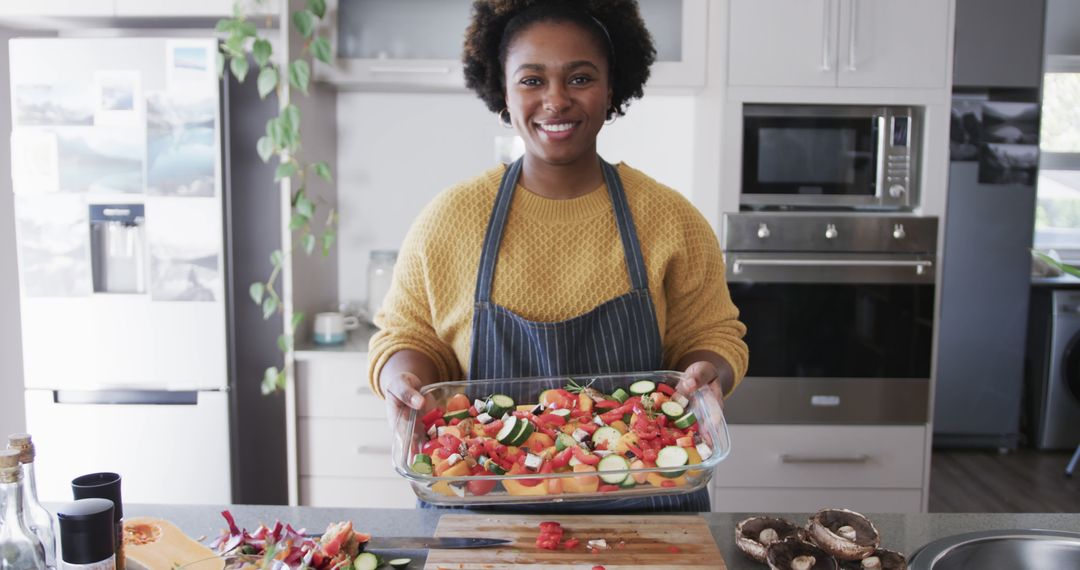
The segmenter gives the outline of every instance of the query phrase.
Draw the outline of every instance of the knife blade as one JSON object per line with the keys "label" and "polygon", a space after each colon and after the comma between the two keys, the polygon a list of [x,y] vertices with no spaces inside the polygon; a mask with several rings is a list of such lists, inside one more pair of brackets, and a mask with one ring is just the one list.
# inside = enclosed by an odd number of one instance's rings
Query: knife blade
{"label": "knife blade", "polygon": [[435,549],[458,549],[481,548],[510,544],[512,540],[472,537],[372,537],[365,545],[365,549],[381,550],[412,550]]}

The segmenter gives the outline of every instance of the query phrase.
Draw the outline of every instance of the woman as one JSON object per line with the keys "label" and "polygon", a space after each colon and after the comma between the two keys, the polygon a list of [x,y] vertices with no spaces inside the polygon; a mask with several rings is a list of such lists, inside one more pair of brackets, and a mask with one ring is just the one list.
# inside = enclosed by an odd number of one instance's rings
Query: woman
{"label": "woman", "polygon": [[[466,37],[464,60],[467,83],[506,126],[512,126],[525,141],[526,155],[507,167],[499,166],[442,193],[419,215],[402,246],[392,288],[376,321],[380,329],[370,342],[372,389],[385,397],[391,421],[423,403],[419,388],[442,379],[480,379],[673,369],[686,371],[678,389],[688,394],[707,385],[719,399],[730,392],[747,369],[747,349],[741,338],[745,332],[725,285],[723,260],[713,231],[694,207],[677,193],[625,164],[610,166],[597,155],[596,138],[606,120],[622,115],[629,100],[640,96],[656,53],[633,0],[476,0]],[[601,510],[710,510],[705,490],[676,497],[588,504],[586,508]]]}

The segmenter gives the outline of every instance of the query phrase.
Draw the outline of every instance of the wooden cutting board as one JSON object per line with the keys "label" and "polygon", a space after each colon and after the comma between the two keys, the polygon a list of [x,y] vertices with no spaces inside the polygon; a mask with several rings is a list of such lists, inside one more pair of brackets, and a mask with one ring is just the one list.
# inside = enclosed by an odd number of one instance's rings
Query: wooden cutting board
{"label": "wooden cutting board", "polygon": [[[472,570],[505,568],[522,569],[590,569],[596,565],[603,565],[607,570],[676,569],[703,569],[726,570],[726,566],[704,519],[696,515],[603,515],[528,515],[477,514],[473,515],[442,515],[435,532],[436,537],[477,537],[511,539],[513,543],[499,547],[476,549],[430,550],[424,570]],[[582,544],[571,550],[548,550],[538,548],[535,544],[541,521],[556,521],[562,525],[565,533],[564,538],[578,538]],[[588,541],[604,538],[610,547],[594,555],[585,546]]]}

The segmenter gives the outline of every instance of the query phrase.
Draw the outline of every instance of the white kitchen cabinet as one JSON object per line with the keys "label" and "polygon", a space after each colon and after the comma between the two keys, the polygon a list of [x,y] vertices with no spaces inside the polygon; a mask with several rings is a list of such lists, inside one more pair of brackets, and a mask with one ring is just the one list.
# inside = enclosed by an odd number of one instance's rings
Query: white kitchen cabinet
{"label": "white kitchen cabinet", "polygon": [[729,84],[741,86],[880,87],[919,88],[941,88],[947,85],[948,47],[952,0],[909,0],[902,2],[887,0],[730,0]]}
{"label": "white kitchen cabinet", "polygon": [[[115,16],[120,17],[217,17],[224,18],[232,16],[235,0],[115,0]],[[264,0],[260,2],[253,0],[241,0],[246,14],[251,15],[259,15],[276,14],[279,0]]]}
{"label": "white kitchen cabinet", "polygon": [[7,0],[0,3],[0,17],[111,17],[114,12],[114,0],[41,0],[29,1]]}
{"label": "white kitchen cabinet", "polygon": [[925,426],[824,426],[791,425],[729,425],[732,439],[732,453],[714,470],[712,486],[714,511],[811,511],[828,506],[844,506],[858,510],[916,512],[921,510],[927,454]]}
{"label": "white kitchen cabinet", "polygon": [[306,350],[297,352],[296,383],[297,480],[299,487],[299,504],[307,506],[390,508],[413,508],[416,498],[408,482],[394,471],[391,456],[393,437],[386,420],[384,402],[370,390],[367,379],[367,352],[345,350],[335,351]]}
{"label": "white kitchen cabinet", "polygon": [[[344,88],[363,89],[459,90],[465,88],[461,59],[463,34],[469,23],[471,0],[328,0],[328,12],[331,16],[331,41],[336,65],[328,66],[316,61],[315,78]],[[651,71],[650,87],[695,87],[704,86],[708,0],[641,0],[641,11],[657,47],[657,61]]]}

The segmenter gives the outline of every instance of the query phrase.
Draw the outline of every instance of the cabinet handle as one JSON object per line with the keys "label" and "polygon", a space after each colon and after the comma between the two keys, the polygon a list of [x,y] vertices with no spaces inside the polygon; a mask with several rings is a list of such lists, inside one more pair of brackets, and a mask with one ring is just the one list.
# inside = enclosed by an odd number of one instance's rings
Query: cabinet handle
{"label": "cabinet handle", "polygon": [[865,454],[843,455],[821,455],[823,456],[813,455],[781,454],[780,459],[782,463],[791,464],[804,464],[811,463],[815,464],[826,463],[859,464],[867,463],[871,457]]}
{"label": "cabinet handle", "polygon": [[361,445],[356,448],[356,454],[378,454],[390,457],[392,453],[392,449],[390,447],[382,446],[375,446]]}
{"label": "cabinet handle", "polygon": [[371,66],[370,71],[374,73],[409,74],[450,74],[452,70],[450,67],[441,66],[439,67],[420,67],[398,66]]}
{"label": "cabinet handle", "polygon": [[831,71],[830,58],[829,40],[831,33],[830,18],[831,12],[832,0],[823,0],[823,12],[822,29],[823,33],[822,42],[822,58],[821,71],[826,72]]}
{"label": "cabinet handle", "polygon": [[850,71],[856,71],[856,63],[857,35],[856,31],[857,27],[859,0],[850,0],[851,8],[850,12],[849,33],[849,39],[848,62],[847,69]]}

